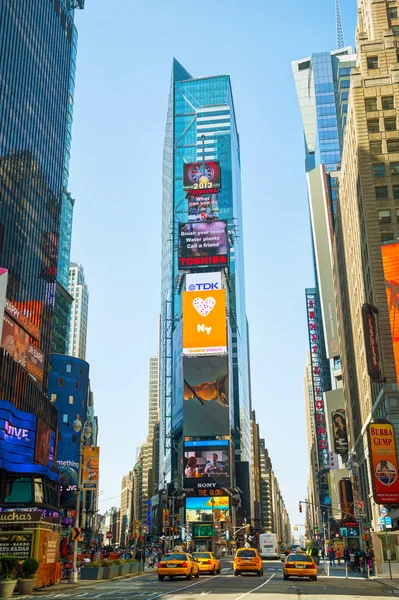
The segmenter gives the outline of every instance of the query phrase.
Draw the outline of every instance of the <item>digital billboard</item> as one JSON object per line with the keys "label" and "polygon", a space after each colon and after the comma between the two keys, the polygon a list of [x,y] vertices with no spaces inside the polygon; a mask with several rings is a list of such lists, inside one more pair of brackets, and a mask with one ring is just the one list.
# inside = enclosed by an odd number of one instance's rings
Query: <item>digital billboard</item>
{"label": "digital billboard", "polygon": [[219,213],[218,196],[217,192],[212,194],[198,195],[188,194],[188,223],[198,223],[206,221],[215,221],[219,219]]}
{"label": "digital billboard", "polygon": [[8,271],[5,269],[0,267],[0,340],[1,338],[3,323],[3,317],[5,306],[7,288],[8,280]]}
{"label": "digital billboard", "polygon": [[187,292],[208,291],[221,290],[222,288],[221,271],[216,272],[194,273],[187,273],[185,277],[185,288]]}
{"label": "digital billboard", "polygon": [[183,419],[183,426],[184,436],[203,437],[229,435],[229,385],[228,362],[227,356],[204,356],[197,358],[190,358],[184,357],[183,362],[184,392]]}
{"label": "digital billboard", "polygon": [[194,293],[188,292],[182,292],[183,336],[183,354],[188,355],[215,354],[225,354],[227,350],[226,307],[226,294],[225,290],[217,290],[210,292],[207,291]]}
{"label": "digital billboard", "polygon": [[188,163],[183,164],[183,190],[202,190],[205,192],[211,189],[219,189],[221,186],[221,174],[220,163],[217,161],[208,161],[204,162]]}
{"label": "digital billboard", "polygon": [[385,245],[381,247],[383,266],[384,272],[386,293],[388,305],[391,332],[397,381],[399,381],[399,306],[397,298],[399,287],[399,243]]}
{"label": "digital billboard", "polygon": [[[56,436],[55,431],[50,429],[48,453],[45,455],[39,452],[40,457],[43,459],[43,463],[35,464],[37,454],[38,450],[36,446],[37,426],[37,417],[30,413],[17,409],[10,401],[0,400],[0,467],[8,471],[16,473],[33,473],[42,474],[58,482],[58,475],[52,471],[55,448]],[[47,456],[47,463],[44,457]]]}
{"label": "digital billboard", "polygon": [[173,333],[173,337],[172,341],[173,345],[172,349],[173,359],[173,391],[171,399],[171,411],[172,415],[171,424],[172,431],[174,432],[181,428],[183,423],[183,369],[182,346],[182,321],[180,321]]}
{"label": "digital billboard", "polygon": [[221,521],[225,521],[225,517],[230,515],[230,501],[229,496],[212,497],[186,497],[185,501],[186,503],[186,522],[213,522],[214,518],[213,511],[220,511],[218,514]]}
{"label": "digital billboard", "polygon": [[227,226],[226,221],[216,221],[212,222],[194,223],[179,224],[179,252],[178,257],[180,269],[193,269],[203,267],[208,265],[215,266],[228,266],[228,249]]}
{"label": "digital billboard", "polygon": [[338,409],[333,411],[331,415],[333,435],[334,452],[342,456],[348,453],[348,439],[346,419],[345,411],[342,407]]}
{"label": "digital billboard", "polygon": [[390,422],[381,420],[377,422],[368,424],[369,452],[374,501],[378,504],[399,504],[399,490],[398,463],[394,428]]}
{"label": "digital billboard", "polygon": [[200,440],[196,441],[186,441],[184,444],[184,488],[206,488],[212,485],[216,487],[229,487],[230,483],[230,467],[229,444],[228,440]]}
{"label": "digital billboard", "polygon": [[[36,442],[35,451],[35,461],[44,466],[48,466],[50,460],[50,456],[54,450],[51,446],[51,428],[39,418],[37,420]],[[54,456],[51,456],[52,461]]]}
{"label": "digital billboard", "polygon": [[99,447],[89,446],[85,446],[83,454],[82,484],[84,490],[94,490],[98,489],[99,477]]}
{"label": "digital billboard", "polygon": [[29,338],[29,334],[22,329],[13,319],[4,314],[2,337],[1,338],[1,347],[5,349],[13,358],[18,363],[26,370],[35,381],[39,388],[42,389],[43,383],[44,357],[44,353],[31,343]]}

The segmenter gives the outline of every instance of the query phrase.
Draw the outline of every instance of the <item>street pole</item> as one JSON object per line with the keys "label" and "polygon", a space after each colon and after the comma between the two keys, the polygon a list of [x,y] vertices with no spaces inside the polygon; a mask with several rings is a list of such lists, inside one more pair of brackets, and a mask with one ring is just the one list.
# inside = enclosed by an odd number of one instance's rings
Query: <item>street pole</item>
{"label": "street pole", "polygon": [[387,531],[385,517],[384,520],[384,529],[386,544],[386,550],[389,567],[390,580],[391,579],[392,580],[391,558],[391,551],[389,547],[388,540],[388,536]]}
{"label": "street pole", "polygon": [[[81,485],[82,469],[83,447],[83,443],[84,437],[82,431],[79,446],[79,459],[78,480],[76,506],[75,526],[77,529],[80,525],[80,503]],[[77,566],[78,546],[78,541],[76,538],[73,542],[73,559],[72,572],[71,583],[78,583],[78,570]]]}
{"label": "street pole", "polygon": [[172,526],[172,552],[174,551],[175,543],[175,499],[173,495],[172,498],[172,516],[171,514],[172,520],[171,518]]}

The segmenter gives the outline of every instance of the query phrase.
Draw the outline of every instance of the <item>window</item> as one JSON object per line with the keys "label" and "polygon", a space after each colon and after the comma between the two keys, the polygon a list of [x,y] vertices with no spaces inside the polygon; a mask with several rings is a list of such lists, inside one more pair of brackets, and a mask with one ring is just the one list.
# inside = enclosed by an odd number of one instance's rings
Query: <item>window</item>
{"label": "window", "polygon": [[80,388],[80,382],[78,381],[76,381],[76,389],[79,390]]}
{"label": "window", "polygon": [[370,152],[374,154],[382,154],[382,141],[370,141]]}
{"label": "window", "polygon": [[64,385],[64,378],[58,378],[58,387],[63,387]]}
{"label": "window", "polygon": [[385,232],[387,233],[382,233],[380,237],[382,243],[386,242],[390,242],[394,241],[394,235],[393,233]]}
{"label": "window", "polygon": [[69,404],[73,404],[74,402],[74,397],[75,396],[71,395],[69,397]]}
{"label": "window", "polygon": [[34,482],[34,501],[37,503],[43,504],[44,500],[43,484],[42,479],[38,478],[36,479],[35,477]]}
{"label": "window", "polygon": [[375,188],[376,198],[377,200],[388,199],[388,187],[386,186],[379,186]]}
{"label": "window", "polygon": [[341,97],[341,98],[343,101],[348,100],[349,93],[347,92],[342,92]]}
{"label": "window", "polygon": [[394,109],[394,101],[393,96],[384,96],[386,97],[382,97],[382,106],[383,110],[389,110]]}
{"label": "window", "polygon": [[393,175],[399,175],[399,163],[397,162],[393,162],[395,163],[390,163],[390,168],[392,176]]}
{"label": "window", "polygon": [[388,131],[394,131],[397,129],[396,124],[396,117],[390,117],[384,119],[385,130]]}
{"label": "window", "polygon": [[385,175],[385,163],[376,163],[378,164],[373,164],[373,173],[374,177],[384,177]]}
{"label": "window", "polygon": [[393,195],[394,199],[399,199],[399,185],[394,185],[392,186],[393,190]]}
{"label": "window", "polygon": [[389,209],[385,209],[383,210],[379,210],[378,213],[379,222],[380,224],[384,224],[391,223],[391,214]]}
{"label": "window", "polygon": [[67,373],[71,373],[72,372],[72,368],[71,364],[67,363],[66,366],[66,371]]}
{"label": "window", "polygon": [[366,111],[369,112],[376,111],[377,109],[377,98],[375,97],[371,98],[367,98],[365,99],[365,103]]}
{"label": "window", "polygon": [[398,18],[398,16],[397,7],[388,7],[387,9],[387,13],[388,19],[394,19]]}
{"label": "window", "polygon": [[351,72],[351,68],[349,67],[345,67],[347,68],[341,68],[339,71],[339,75],[342,76],[349,76]]}
{"label": "window", "polygon": [[374,57],[367,57],[367,66],[369,70],[378,68],[378,57],[376,56],[372,56]]}
{"label": "window", "polygon": [[379,119],[371,119],[367,121],[368,132],[371,133],[375,133],[380,131],[379,126]]}
{"label": "window", "polygon": [[394,139],[396,140],[387,140],[387,151],[390,152],[399,152],[399,139]]}
{"label": "window", "polygon": [[66,413],[64,413],[63,416],[63,423],[65,424],[69,424],[69,415]]}
{"label": "window", "polygon": [[303,62],[298,64],[298,70],[305,70],[310,68],[310,61],[305,61]]}
{"label": "window", "polygon": [[399,26],[392,26],[391,29],[394,36],[399,36]]}
{"label": "window", "polygon": [[56,402],[57,398],[57,394],[56,393],[52,393],[50,399],[51,402]]}
{"label": "window", "polygon": [[342,89],[346,89],[350,88],[350,81],[349,79],[347,80],[341,80],[340,84],[340,88]]}
{"label": "window", "polygon": [[399,221],[399,209],[396,209],[395,211],[396,215],[396,219],[398,223]]}
{"label": "window", "polygon": [[28,477],[10,477],[6,483],[6,489],[4,503],[16,503],[20,505],[32,501],[32,492],[31,479]]}
{"label": "window", "polygon": [[82,367],[80,367],[80,375],[83,376],[84,374],[84,368]]}

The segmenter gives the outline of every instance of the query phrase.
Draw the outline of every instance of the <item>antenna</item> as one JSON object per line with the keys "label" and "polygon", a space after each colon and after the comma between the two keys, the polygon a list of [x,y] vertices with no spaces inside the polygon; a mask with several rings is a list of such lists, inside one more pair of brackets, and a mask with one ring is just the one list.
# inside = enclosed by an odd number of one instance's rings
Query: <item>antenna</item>
{"label": "antenna", "polygon": [[341,17],[340,6],[339,0],[335,0],[336,23],[336,31],[337,45],[337,49],[341,49],[345,47],[343,30]]}

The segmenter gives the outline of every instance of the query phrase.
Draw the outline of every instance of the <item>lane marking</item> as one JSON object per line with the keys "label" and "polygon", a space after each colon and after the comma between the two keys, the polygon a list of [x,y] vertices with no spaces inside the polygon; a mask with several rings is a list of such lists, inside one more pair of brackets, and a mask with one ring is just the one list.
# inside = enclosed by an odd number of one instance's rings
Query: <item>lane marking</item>
{"label": "lane marking", "polygon": [[[146,599],[144,600],[155,600],[160,597],[168,595],[172,595],[176,592],[190,588],[211,580],[210,577],[209,579],[203,580],[187,586],[181,587],[183,588],[171,589],[170,591],[166,590],[163,592],[159,594],[154,596],[150,596]],[[213,580],[215,579],[219,576],[216,576],[211,579]]]}
{"label": "lane marking", "polygon": [[245,597],[266,585],[267,584],[272,580],[275,575],[275,573],[272,575],[271,575],[269,579],[260,585],[244,594],[235,599],[236,600],[240,600]]}

